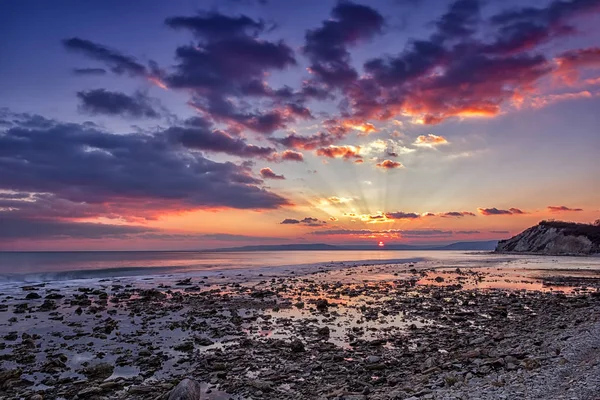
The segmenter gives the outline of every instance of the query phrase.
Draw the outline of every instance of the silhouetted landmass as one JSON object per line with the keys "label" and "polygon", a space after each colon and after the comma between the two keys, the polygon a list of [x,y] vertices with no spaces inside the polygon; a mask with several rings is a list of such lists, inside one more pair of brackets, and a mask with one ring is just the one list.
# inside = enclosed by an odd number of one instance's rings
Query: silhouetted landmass
{"label": "silhouetted landmass", "polygon": [[274,251],[337,251],[360,250],[379,250],[383,251],[388,250],[460,250],[468,251],[483,250],[494,250],[499,241],[494,240],[490,241],[458,242],[446,245],[420,245],[390,244],[380,248],[377,244],[361,245],[332,245],[320,243],[314,244],[295,244],[273,245],[256,245],[208,250],[212,252],[231,252]]}
{"label": "silhouetted landmass", "polygon": [[586,255],[600,253],[600,226],[593,224],[588,224],[558,221],[541,221],[538,225],[531,227],[519,234],[509,239],[500,241],[495,251],[504,253],[509,252],[542,254],[565,255]]}

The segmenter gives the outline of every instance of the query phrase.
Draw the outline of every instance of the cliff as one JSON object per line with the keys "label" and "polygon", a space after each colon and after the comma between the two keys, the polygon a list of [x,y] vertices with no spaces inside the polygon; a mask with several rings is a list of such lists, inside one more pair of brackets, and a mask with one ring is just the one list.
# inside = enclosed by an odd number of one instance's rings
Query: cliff
{"label": "cliff", "polygon": [[600,226],[588,224],[573,223],[557,221],[543,221],[538,224],[509,239],[499,241],[495,252],[506,253],[514,252],[519,253],[528,253],[554,255],[587,255],[600,253]]}

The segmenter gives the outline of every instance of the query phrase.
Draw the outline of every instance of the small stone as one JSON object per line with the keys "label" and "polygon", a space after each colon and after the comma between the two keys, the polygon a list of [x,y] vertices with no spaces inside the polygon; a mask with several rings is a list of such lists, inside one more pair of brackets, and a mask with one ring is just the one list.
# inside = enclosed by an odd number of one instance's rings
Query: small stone
{"label": "small stone", "polygon": [[29,300],[34,299],[40,299],[41,297],[38,293],[34,292],[29,292],[25,298]]}
{"label": "small stone", "polygon": [[106,363],[100,363],[95,365],[86,367],[83,371],[84,375],[90,379],[105,379],[111,376],[114,370],[114,366],[110,364]]}
{"label": "small stone", "polygon": [[80,391],[79,391],[77,395],[82,398],[87,398],[93,395],[100,394],[104,390],[98,386],[92,386],[84,388]]}
{"label": "small stone", "polygon": [[317,310],[322,311],[326,311],[329,305],[327,299],[318,299],[316,302],[316,306]]}
{"label": "small stone", "polygon": [[294,339],[290,344],[290,348],[292,352],[297,353],[304,352],[305,350],[304,344],[298,339]]}

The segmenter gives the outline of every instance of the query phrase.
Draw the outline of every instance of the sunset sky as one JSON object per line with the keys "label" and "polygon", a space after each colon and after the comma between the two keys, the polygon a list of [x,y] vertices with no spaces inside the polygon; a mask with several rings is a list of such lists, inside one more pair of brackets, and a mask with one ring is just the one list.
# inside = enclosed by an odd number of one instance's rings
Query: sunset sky
{"label": "sunset sky", "polygon": [[315,243],[444,243],[507,238],[545,218],[590,222],[600,216],[600,0],[518,1],[375,0],[362,2],[315,0],[126,1],[24,0],[1,2],[0,11],[0,250],[127,250],[200,249],[258,244]]}

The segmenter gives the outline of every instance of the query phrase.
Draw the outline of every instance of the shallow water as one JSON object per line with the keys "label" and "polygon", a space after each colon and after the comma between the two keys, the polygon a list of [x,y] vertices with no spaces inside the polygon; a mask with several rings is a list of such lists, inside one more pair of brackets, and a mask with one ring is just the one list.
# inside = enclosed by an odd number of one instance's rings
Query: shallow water
{"label": "shallow water", "polygon": [[42,282],[97,278],[97,279],[127,276],[146,276],[201,272],[211,276],[226,271],[257,270],[262,269],[268,271],[276,267],[292,267],[334,264],[340,267],[356,264],[411,263],[426,263],[432,267],[445,266],[494,267],[516,267],[526,269],[600,269],[600,257],[562,257],[519,255],[498,255],[487,252],[441,251],[388,251],[370,250],[368,251],[279,251],[257,252],[81,252],[0,252],[0,282]]}

